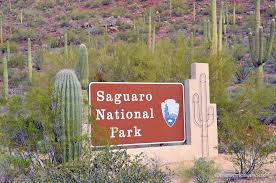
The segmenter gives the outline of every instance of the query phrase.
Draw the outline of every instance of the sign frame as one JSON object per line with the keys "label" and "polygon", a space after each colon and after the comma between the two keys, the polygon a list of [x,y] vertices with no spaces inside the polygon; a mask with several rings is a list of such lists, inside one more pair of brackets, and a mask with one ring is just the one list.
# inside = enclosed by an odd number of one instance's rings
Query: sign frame
{"label": "sign frame", "polygon": [[[152,145],[171,144],[184,144],[187,139],[186,128],[186,112],[185,107],[186,109],[185,100],[185,88],[184,84],[179,82],[180,83],[167,82],[169,83],[149,82],[91,82],[89,83],[88,92],[89,108],[89,112],[90,116],[92,115],[91,112],[91,105],[92,107],[91,100],[91,85],[96,84],[115,84],[113,85],[120,84],[133,84],[156,85],[181,85],[182,89],[183,101],[182,100],[183,112],[183,120],[184,118],[183,125],[184,129],[183,130],[184,135],[183,140],[177,141],[159,142],[155,142],[149,143],[151,142],[143,143],[124,144],[109,144],[110,147],[126,147],[137,146]],[[91,146],[94,147],[103,147],[107,145],[93,145],[92,142],[92,138],[91,141]],[[92,127],[93,123],[91,123],[90,128],[91,126],[91,130],[90,133],[92,133]]]}

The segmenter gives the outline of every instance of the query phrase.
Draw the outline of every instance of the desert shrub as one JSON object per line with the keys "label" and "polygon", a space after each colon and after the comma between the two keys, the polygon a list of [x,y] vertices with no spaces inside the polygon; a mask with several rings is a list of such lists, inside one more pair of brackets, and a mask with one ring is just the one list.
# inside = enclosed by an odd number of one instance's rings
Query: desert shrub
{"label": "desert shrub", "polygon": [[233,163],[236,167],[237,173],[244,177],[254,173],[258,173],[262,171],[263,165],[273,162],[274,158],[271,153],[275,152],[276,148],[275,141],[271,141],[272,134],[269,131],[267,126],[261,124],[259,120],[260,117],[270,115],[268,109],[270,105],[276,103],[276,96],[274,88],[267,88],[257,89],[253,87],[254,85],[249,84],[244,88],[238,90],[232,100],[227,102],[221,106],[222,115],[221,116],[223,122],[221,130],[219,132],[222,139],[227,145],[227,152],[231,154]]}
{"label": "desert shrub", "polygon": [[78,9],[74,9],[71,13],[70,15],[73,20],[80,20],[87,19],[94,16],[94,14],[83,10]]}
{"label": "desert shrub", "polygon": [[185,9],[181,7],[177,7],[172,10],[172,15],[177,17],[181,17],[182,16],[186,13],[187,13],[187,9],[186,11]]}
{"label": "desert shrub", "polygon": [[[9,43],[10,47],[10,51],[11,53],[15,53],[17,50],[17,46],[19,46],[15,43],[17,42],[10,41]],[[0,51],[8,52],[7,51],[7,42],[6,42],[0,45]]]}
{"label": "desert shrub", "polygon": [[106,148],[99,151],[89,151],[89,155],[88,155],[81,161],[77,163],[71,163],[55,166],[55,165],[44,167],[46,168],[38,167],[33,173],[33,179],[37,181],[48,180],[54,181],[77,182],[143,182],[164,182],[168,181],[171,174],[169,171],[164,171],[160,169],[156,161],[150,160],[146,165],[143,161],[144,156],[140,155],[136,156],[132,158],[127,154],[125,150],[115,150],[111,151],[110,149]]}
{"label": "desert shrub", "polygon": [[17,53],[19,54],[15,54],[11,55],[10,60],[8,63],[8,66],[13,68],[17,67],[15,68],[21,68],[21,69],[25,67],[26,63],[26,59],[27,59],[23,54]]}
{"label": "desert shrub", "polygon": [[178,171],[178,176],[184,181],[189,181],[189,179],[193,178],[195,182],[200,183],[208,183],[215,182],[215,175],[218,171],[218,167],[216,166],[215,162],[211,160],[207,160],[203,158],[200,158],[196,160],[193,167],[191,168],[186,168],[183,166],[180,167]]}
{"label": "desert shrub", "polygon": [[27,40],[29,38],[34,39],[36,35],[37,34],[35,30],[31,29],[24,28],[20,28],[15,30],[13,35],[12,40],[16,41],[20,41]]}
{"label": "desert shrub", "polygon": [[246,47],[244,45],[240,44],[236,44],[236,46],[235,44],[231,50],[233,54],[233,57],[235,61],[239,61],[243,58],[247,51]]}
{"label": "desert shrub", "polygon": [[113,8],[112,12],[112,16],[114,16],[116,18],[122,16],[124,14],[124,10],[121,8],[118,7],[116,8],[117,7]]}
{"label": "desert shrub", "polygon": [[44,10],[45,11],[50,9],[54,7],[55,5],[55,1],[53,0],[48,0],[46,1],[40,0],[36,2],[36,8],[40,10]]}
{"label": "desert shrub", "polygon": [[[29,182],[58,182],[62,181],[69,182],[144,182],[167,182],[172,174],[170,170],[161,169],[158,163],[153,160],[148,160],[144,155],[131,156],[127,154],[126,150],[113,150],[107,147],[102,149],[95,149],[87,146],[83,146],[81,160],[64,164],[60,164],[54,161],[54,156],[62,144],[55,143],[54,126],[52,122],[55,117],[51,107],[53,102],[51,95],[51,86],[47,89],[41,87],[37,87],[38,79],[29,90],[25,98],[14,97],[10,98],[5,105],[8,109],[5,115],[0,115],[0,132],[1,142],[0,173],[0,177],[10,181]],[[84,136],[82,139],[86,139]]]}
{"label": "desert shrub", "polygon": [[52,48],[54,48],[59,47],[61,43],[60,44],[60,39],[55,37],[48,37],[46,41],[47,45],[48,45]]}

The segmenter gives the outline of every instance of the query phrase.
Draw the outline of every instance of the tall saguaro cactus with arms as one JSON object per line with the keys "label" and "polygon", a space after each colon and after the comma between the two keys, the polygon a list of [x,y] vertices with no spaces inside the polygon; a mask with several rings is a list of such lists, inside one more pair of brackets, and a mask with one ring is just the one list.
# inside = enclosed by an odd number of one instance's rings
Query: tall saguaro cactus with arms
{"label": "tall saguaro cactus with arms", "polygon": [[208,127],[211,126],[214,121],[214,109],[212,106],[208,106],[207,89],[207,83],[206,74],[202,73],[200,76],[199,81],[199,93],[195,93],[193,96],[193,105],[194,123],[201,128],[201,132],[202,150],[202,157],[207,157],[209,154],[208,132]]}
{"label": "tall saguaro cactus with arms", "polygon": [[76,160],[78,160],[80,156],[80,151],[81,145],[79,140],[81,135],[82,119],[82,96],[81,85],[77,78],[77,77],[74,71],[65,69],[58,72],[55,78],[54,89],[53,93],[55,102],[54,108],[56,112],[57,117],[55,121],[57,127],[56,132],[57,138],[61,144],[61,148],[62,152],[61,158],[62,162],[66,162]]}
{"label": "tall saguaro cactus with arms", "polygon": [[263,68],[264,64],[268,61],[271,54],[273,45],[275,29],[275,20],[273,19],[270,26],[270,33],[268,37],[266,39],[266,44],[264,44],[264,37],[263,27],[261,26],[260,15],[260,0],[256,0],[256,12],[255,35],[255,39],[253,38],[253,34],[250,29],[249,32],[249,45],[252,63],[256,69],[256,85],[259,87],[263,85]]}

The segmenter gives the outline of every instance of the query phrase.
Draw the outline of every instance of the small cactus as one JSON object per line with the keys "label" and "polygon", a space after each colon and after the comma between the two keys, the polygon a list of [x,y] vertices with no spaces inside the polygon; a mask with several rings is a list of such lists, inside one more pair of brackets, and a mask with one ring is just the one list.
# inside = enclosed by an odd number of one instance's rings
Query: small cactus
{"label": "small cactus", "polygon": [[9,63],[10,59],[10,47],[9,40],[7,40],[7,60]]}
{"label": "small cactus", "polygon": [[79,73],[80,75],[80,79],[82,87],[84,90],[87,89],[89,82],[89,69],[88,58],[87,47],[83,44],[81,44],[79,48],[79,65],[80,69]]}
{"label": "small cactus", "polygon": [[65,33],[64,36],[64,50],[65,58],[68,59],[68,40],[67,33]]}
{"label": "small cactus", "polygon": [[216,8],[216,0],[212,0],[211,7],[212,5],[212,39],[211,50],[212,54],[216,54],[217,52],[218,45],[217,42],[217,16],[216,11],[217,13]]}
{"label": "small cactus", "polygon": [[220,12],[219,23],[218,38],[219,39],[218,44],[218,51],[221,52],[222,50],[222,39],[223,23],[223,12],[224,14],[223,10],[224,6],[224,2],[221,0],[220,7]]}
{"label": "small cactus", "polygon": [[151,49],[152,47],[152,11],[150,7],[149,18],[149,24],[148,29],[149,27],[148,34],[148,48]]}
{"label": "small cactus", "polygon": [[237,24],[236,23],[236,4],[235,0],[233,0],[233,25]]}
{"label": "small cactus", "polygon": [[169,9],[170,17],[172,17],[172,0],[169,0]]}
{"label": "small cactus", "polygon": [[194,0],[193,5],[193,22],[197,21],[196,20],[196,2]]}
{"label": "small cactus", "polygon": [[0,21],[0,42],[2,45],[4,41],[3,38],[3,21],[1,16]]}
{"label": "small cactus", "polygon": [[7,98],[9,94],[8,91],[8,67],[7,60],[6,56],[4,56],[3,61],[3,76],[4,90],[4,97]]}
{"label": "small cactus", "polygon": [[23,21],[23,10],[21,10],[20,13],[20,22],[22,25]]}
{"label": "small cactus", "polygon": [[156,40],[156,29],[154,24],[153,29],[153,31],[152,35],[153,33],[152,38],[152,52],[154,53],[155,52]]}
{"label": "small cactus", "polygon": [[208,47],[209,49],[210,47],[212,38],[211,40],[211,31],[210,22],[211,21],[207,20],[205,21],[204,22],[204,42],[207,43]]}
{"label": "small cactus", "polygon": [[55,101],[54,110],[55,108],[57,119],[56,117],[55,124],[57,125],[56,132],[57,138],[61,144],[62,148],[61,158],[63,162],[67,162],[77,160],[79,160],[81,151],[81,145],[79,141],[79,137],[81,136],[82,120],[82,100],[83,102],[82,96],[81,85],[77,78],[74,71],[65,69],[58,72],[55,78],[53,94]]}
{"label": "small cactus", "polygon": [[31,40],[32,39],[28,38],[28,67],[29,77],[29,81],[33,80],[32,79],[32,49]]}

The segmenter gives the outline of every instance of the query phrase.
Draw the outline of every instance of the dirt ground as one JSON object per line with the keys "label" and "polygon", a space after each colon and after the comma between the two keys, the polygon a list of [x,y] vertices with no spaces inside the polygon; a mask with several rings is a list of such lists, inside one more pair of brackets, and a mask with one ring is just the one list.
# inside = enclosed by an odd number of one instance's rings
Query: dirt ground
{"label": "dirt ground", "polygon": [[[240,179],[229,178],[234,174],[235,170],[233,165],[231,161],[229,160],[230,156],[222,154],[218,154],[220,155],[216,158],[212,158],[216,163],[219,169],[219,172],[217,176],[216,181],[218,183],[224,183],[228,182],[235,183],[276,183],[276,161],[272,164],[268,164],[263,167],[263,168],[267,174],[266,176],[262,177],[255,177],[243,179],[239,178]],[[167,165],[172,170],[176,172],[183,165],[188,168],[192,166],[193,166],[193,161],[184,161],[184,162]],[[175,175],[172,182],[175,183],[191,183],[194,181],[190,180],[188,181],[182,179],[176,175]]]}

